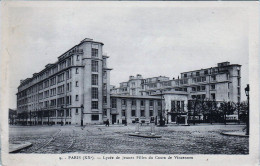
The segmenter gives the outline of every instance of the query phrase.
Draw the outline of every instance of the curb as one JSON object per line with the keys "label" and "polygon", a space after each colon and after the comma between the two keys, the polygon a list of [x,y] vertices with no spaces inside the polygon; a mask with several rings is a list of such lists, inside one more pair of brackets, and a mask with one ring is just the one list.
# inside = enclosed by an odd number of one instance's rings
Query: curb
{"label": "curb", "polygon": [[221,132],[222,135],[228,136],[232,136],[245,137],[249,137],[249,135],[247,135],[235,132]]}

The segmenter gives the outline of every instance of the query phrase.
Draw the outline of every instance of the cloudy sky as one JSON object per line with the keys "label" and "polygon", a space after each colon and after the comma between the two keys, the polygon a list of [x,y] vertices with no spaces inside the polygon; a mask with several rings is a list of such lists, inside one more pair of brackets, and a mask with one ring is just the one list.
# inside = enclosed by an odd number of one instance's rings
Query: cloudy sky
{"label": "cloudy sky", "polygon": [[176,78],[182,72],[215,66],[220,62],[227,61],[233,63],[242,65],[242,100],[246,100],[243,90],[248,82],[248,14],[246,8],[214,7],[177,7],[170,4],[163,7],[159,5],[149,6],[147,2],[142,5],[103,5],[93,5],[89,2],[78,5],[49,5],[39,6],[39,5],[9,8],[8,13],[8,36],[9,72],[10,108],[16,108],[16,94],[20,79],[31,77],[33,73],[38,72],[43,69],[46,64],[55,62],[60,55],[85,38],[90,38],[104,43],[104,51],[110,57],[108,63],[109,67],[114,68],[111,72],[111,84],[118,86],[119,82],[127,81],[130,75],[142,74],[144,78],[162,75]]}

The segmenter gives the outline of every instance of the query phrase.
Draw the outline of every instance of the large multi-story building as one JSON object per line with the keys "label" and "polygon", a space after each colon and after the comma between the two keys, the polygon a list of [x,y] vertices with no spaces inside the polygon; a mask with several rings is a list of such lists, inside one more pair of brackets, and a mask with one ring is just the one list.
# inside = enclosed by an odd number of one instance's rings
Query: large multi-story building
{"label": "large multi-story building", "polygon": [[137,95],[144,96],[163,96],[164,103],[163,104],[165,112],[165,116],[169,122],[175,122],[178,115],[184,115],[186,119],[188,100],[199,99],[207,99],[214,100],[219,102],[223,101],[227,101],[240,102],[241,82],[241,65],[237,64],[231,64],[228,62],[223,62],[214,67],[186,72],[181,73],[181,77],[176,79],[163,76],[156,77],[143,79],[139,73],[136,77],[130,76],[129,81],[121,83],[119,88],[115,87],[111,88],[111,94],[116,95],[126,95],[131,96],[134,91]]}
{"label": "large multi-story building", "polygon": [[54,124],[80,124],[82,120],[84,124],[89,123],[103,123],[103,112],[107,112],[109,108],[110,98],[110,68],[107,68],[107,60],[108,56],[104,55],[102,49],[103,43],[94,41],[91,39],[86,38],[60,56],[58,57],[58,61],[51,64],[47,64],[43,70],[37,73],[34,73],[32,78],[28,78],[24,80],[21,80],[18,90],[17,97],[17,105],[18,113],[25,112],[29,113],[26,118],[30,118],[29,123],[38,124],[45,124],[49,123]]}
{"label": "large multi-story building", "polygon": [[163,76],[156,77],[143,79],[139,73],[136,77],[130,75],[129,81],[121,83],[119,88],[112,88],[111,91],[112,94],[137,95],[145,96],[146,95],[157,95],[163,93],[180,93],[187,94],[188,99],[196,99],[194,98],[203,99],[207,98],[212,99],[218,101],[227,101],[240,102],[240,98],[241,86],[240,88],[241,81],[241,77],[240,73],[241,69],[241,65],[237,64],[230,64],[230,62],[223,62],[214,67],[203,69],[186,72],[181,73],[181,77],[176,79]]}
{"label": "large multi-story building", "polygon": [[108,119],[113,123],[132,123],[137,116],[143,123],[149,121],[151,116],[156,117],[163,115],[167,120],[167,122],[176,122],[176,118],[182,117],[187,121],[188,116],[187,109],[188,101],[194,99],[209,99],[219,101],[229,101],[240,102],[241,65],[226,62],[220,63],[215,67],[180,73],[180,77],[173,79],[163,76],[148,78],[144,78],[139,73],[135,76],[130,76],[128,81],[120,83],[120,87],[110,86],[110,68],[107,67],[107,56],[103,54],[103,43],[86,38],[60,56],[59,55],[57,63],[47,64],[42,71],[33,74],[33,77],[22,80],[18,88],[17,99],[17,106],[18,114],[24,115],[17,121],[35,124],[93,124],[102,123]]}

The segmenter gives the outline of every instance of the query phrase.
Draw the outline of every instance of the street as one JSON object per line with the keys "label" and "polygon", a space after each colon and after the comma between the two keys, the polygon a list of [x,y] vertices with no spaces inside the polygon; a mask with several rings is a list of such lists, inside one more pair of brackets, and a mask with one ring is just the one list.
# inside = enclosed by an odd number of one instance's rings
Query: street
{"label": "street", "polygon": [[[105,125],[90,125],[83,128],[71,125],[72,126],[10,126],[9,135],[10,143],[14,143],[18,141],[24,141],[31,142],[34,146],[22,150],[18,153],[53,153],[57,154],[64,153],[80,153],[129,154],[249,154],[249,140],[247,137],[227,136],[221,135],[220,132],[233,131],[237,131],[242,129],[245,125],[219,125],[201,124],[193,126],[181,126],[173,125],[166,127],[155,127],[156,134],[162,135],[162,138],[146,138],[129,136],[128,134],[135,132],[135,125],[132,124],[127,126],[111,125],[109,127],[105,127]],[[140,126],[140,133],[150,133],[150,126]]]}

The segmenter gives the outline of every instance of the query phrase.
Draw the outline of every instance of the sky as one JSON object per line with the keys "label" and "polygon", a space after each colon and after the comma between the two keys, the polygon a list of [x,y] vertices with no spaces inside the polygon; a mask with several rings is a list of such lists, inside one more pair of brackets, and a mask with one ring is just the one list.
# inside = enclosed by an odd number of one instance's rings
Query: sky
{"label": "sky", "polygon": [[110,57],[108,60],[108,67],[113,68],[110,79],[112,85],[118,86],[120,82],[127,81],[130,75],[140,74],[145,78],[159,76],[159,75],[177,78],[182,72],[217,66],[219,62],[229,61],[233,64],[238,64],[242,65],[242,69],[241,73],[242,79],[242,100],[246,99],[244,89],[248,81],[248,13],[247,8],[225,7],[176,7],[172,5],[168,5],[163,7],[154,5],[153,6],[145,5],[101,5],[91,5],[84,3],[81,5],[66,5],[62,6],[50,5],[39,6],[39,5],[8,8],[8,46],[6,49],[9,56],[8,66],[9,76],[9,102],[10,108],[16,108],[16,93],[21,79],[32,77],[33,73],[41,71],[46,64],[56,62],[58,57],[62,54],[85,38],[90,38],[104,43],[104,51]]}

